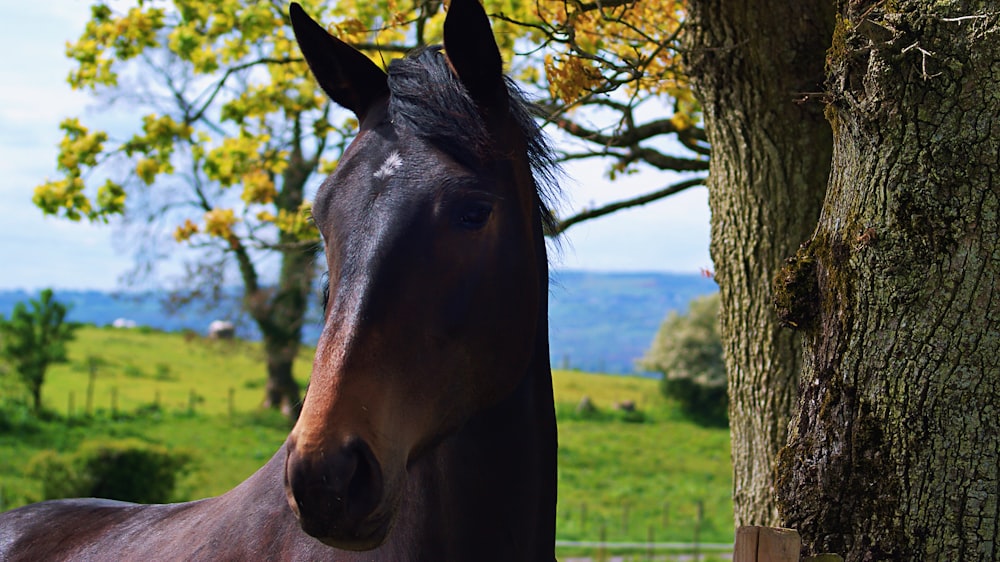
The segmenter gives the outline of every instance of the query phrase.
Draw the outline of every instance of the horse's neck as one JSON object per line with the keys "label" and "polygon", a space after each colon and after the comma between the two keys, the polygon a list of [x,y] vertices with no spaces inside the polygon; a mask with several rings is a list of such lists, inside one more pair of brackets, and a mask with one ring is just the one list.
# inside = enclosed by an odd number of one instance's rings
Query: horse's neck
{"label": "horse's neck", "polygon": [[545,347],[544,356],[536,358],[531,370],[513,393],[498,405],[472,418],[462,429],[442,443],[411,469],[408,501],[397,527],[400,539],[423,537],[431,550],[433,544],[449,545],[449,551],[419,558],[445,560],[552,560],[556,501],[556,433],[548,353]]}

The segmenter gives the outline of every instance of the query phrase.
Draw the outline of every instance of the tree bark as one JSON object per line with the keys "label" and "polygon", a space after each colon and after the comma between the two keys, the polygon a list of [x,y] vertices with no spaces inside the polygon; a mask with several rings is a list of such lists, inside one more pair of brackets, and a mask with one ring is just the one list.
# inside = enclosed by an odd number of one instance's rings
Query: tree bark
{"label": "tree bark", "polygon": [[997,560],[1000,556],[997,525],[1000,446],[1000,235],[1000,16],[993,1],[901,0],[893,3],[843,2],[829,58],[831,102],[828,113],[834,132],[833,172],[817,231],[786,269],[788,301],[798,303],[788,316],[804,333],[803,395],[776,473],[782,523],[801,532],[804,554],[835,552],[849,560]]}
{"label": "tree bark", "polygon": [[[256,271],[252,266],[244,267],[242,275],[246,289],[246,306],[261,331],[266,355],[268,377],[265,392],[264,406],[280,410],[292,419],[297,419],[301,406],[300,388],[293,376],[293,365],[301,346],[302,329],[308,307],[308,299],[311,294],[315,271],[314,257],[315,249],[304,245],[297,235],[281,231],[277,245],[281,248],[281,265],[277,285],[272,291],[257,287]],[[305,184],[317,164],[318,155],[311,159],[305,159],[302,148],[303,140],[300,124],[296,120],[294,138],[288,166],[282,176],[282,189],[276,200],[277,207],[292,214],[297,213],[305,199]]]}
{"label": "tree bark", "polygon": [[278,409],[295,420],[301,407],[299,386],[293,377],[293,365],[301,346],[302,329],[308,306],[308,297],[311,293],[314,267],[312,252],[301,250],[284,250],[278,286],[274,295],[268,303],[266,317],[258,320],[258,325],[262,331],[267,359],[268,378],[264,406]]}
{"label": "tree bark", "polygon": [[724,345],[729,386],[736,525],[777,525],[778,519],[772,484],[773,461],[785,442],[787,427],[796,400],[801,350],[795,334],[780,327],[771,307],[773,278],[800,243],[807,240],[815,227],[828,177],[833,140],[820,103],[814,99],[822,89],[824,56],[833,28],[834,10],[828,1],[808,0],[803,2],[731,0],[691,0],[686,39],[688,73],[703,106],[706,132],[711,146],[709,201],[712,212],[711,251],[721,295],[720,330]]}

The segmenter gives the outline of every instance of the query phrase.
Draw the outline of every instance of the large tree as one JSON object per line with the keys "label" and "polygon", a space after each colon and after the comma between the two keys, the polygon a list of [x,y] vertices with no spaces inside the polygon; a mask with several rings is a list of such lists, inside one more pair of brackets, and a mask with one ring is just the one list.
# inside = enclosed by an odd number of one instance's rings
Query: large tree
{"label": "large tree", "polygon": [[834,130],[833,170],[817,230],[788,266],[790,318],[804,334],[803,393],[775,474],[783,522],[800,530],[806,552],[838,551],[849,560],[996,560],[1000,555],[1000,345],[998,283],[1000,277],[1000,16],[994,2],[909,0],[891,3],[842,3],[828,59],[829,118]]}
{"label": "large tree", "polygon": [[[957,1],[755,3],[692,0],[691,62],[697,91],[705,102],[706,127],[712,146],[713,251],[723,296],[723,318],[735,414],[765,420],[745,427],[773,428],[772,442],[782,440],[782,425],[769,404],[799,381],[800,390],[786,444],[774,464],[769,446],[758,456],[737,454],[740,448],[752,448],[756,436],[733,430],[738,522],[772,524],[775,502],[780,523],[800,530],[805,554],[835,551],[850,560],[995,560],[997,555],[1000,430],[1000,336],[997,332],[998,203],[1000,99],[997,95],[1000,17],[991,2]],[[770,252],[776,236],[789,235],[783,246],[791,249],[804,238],[783,226],[797,214],[774,213],[774,191],[793,202],[808,202],[823,194],[822,210],[804,244],[777,270],[781,255]],[[804,336],[800,361],[792,343],[784,353],[767,342],[787,338],[759,308],[773,298],[781,321]],[[801,182],[796,174],[760,182],[777,169],[830,170],[829,182]],[[748,369],[744,347],[779,365]],[[787,138],[818,139],[825,128],[834,144],[791,142]],[[804,113],[799,120],[772,126],[796,106]],[[761,501],[747,500],[745,483],[759,490]],[[769,501],[772,468],[777,502]],[[815,119],[823,106],[830,127]],[[825,65],[825,83],[815,73]]]}
{"label": "large tree", "polygon": [[36,188],[34,201],[46,212],[72,219],[106,220],[124,214],[136,240],[140,262],[147,265],[172,252],[165,250],[175,241],[187,244],[191,251],[185,256],[189,276],[181,281],[181,297],[218,293],[234,272],[241,285],[243,306],[261,331],[267,358],[266,405],[292,413],[299,401],[299,389],[292,375],[292,365],[299,348],[303,321],[314,278],[313,256],[318,238],[308,219],[307,181],[320,165],[326,146],[339,140],[327,100],[313,85],[297,53],[281,5],[262,3],[176,1],[172,6],[146,1],[118,13],[103,2],[93,4],[91,17],[79,39],[67,45],[67,54],[76,64],[68,79],[73,87],[87,90],[116,109],[126,108],[136,117],[115,124],[111,132],[91,129],[76,118],[65,119],[57,166],[61,176]]}
{"label": "large tree", "polygon": [[712,217],[712,256],[721,295],[720,327],[729,378],[730,421],[734,475],[734,510],[737,524],[775,525],[779,522],[771,476],[775,457],[785,442],[786,430],[795,405],[801,361],[800,345],[793,332],[782,328],[772,308],[772,281],[786,260],[811,235],[819,214],[830,166],[832,136],[820,102],[824,78],[824,54],[830,43],[834,17],[833,5],[825,0],[805,2],[717,0],[691,0],[686,37],[688,70],[695,89],[703,103],[705,127],[712,147],[709,188]]}
{"label": "large tree", "polygon": [[[176,0],[168,2],[142,2],[121,11],[98,1],[79,39],[67,45],[67,55],[76,63],[68,82],[115,109],[125,108],[134,118],[115,118],[106,132],[75,118],[65,119],[58,163],[60,176],[36,188],[35,203],[46,212],[73,220],[118,221],[136,247],[137,273],[154,272],[157,261],[177,253],[170,245],[181,242],[187,274],[172,286],[174,301],[185,303],[198,296],[218,297],[234,277],[242,289],[242,305],[262,333],[267,359],[266,405],[292,411],[300,396],[292,371],[315,274],[312,259],[319,240],[309,220],[309,188],[334,165],[356,125],[350,115],[333,108],[311,80],[292,42],[283,2]],[[486,3],[498,22],[496,30],[512,73],[538,95],[547,118],[579,143],[565,150],[564,159],[607,158],[610,175],[628,172],[641,165],[658,170],[705,171],[708,148],[696,123],[699,109],[677,73],[675,39],[681,14],[676,3],[524,3],[495,0]],[[401,5],[394,0],[326,2],[303,2],[322,21],[336,21],[330,31],[382,63],[441,37],[442,3],[430,0]],[[643,196],[562,217],[559,229],[623,208],[646,203],[703,183],[698,175],[656,187]],[[656,102],[674,105],[669,115],[643,109]],[[658,140],[674,138],[674,155]],[[527,56],[514,57],[515,48],[527,48]]]}

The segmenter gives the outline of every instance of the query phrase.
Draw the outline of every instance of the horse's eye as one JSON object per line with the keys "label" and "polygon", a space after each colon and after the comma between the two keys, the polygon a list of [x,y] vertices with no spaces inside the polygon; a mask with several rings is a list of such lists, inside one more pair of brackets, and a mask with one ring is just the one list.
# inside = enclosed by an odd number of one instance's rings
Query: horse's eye
{"label": "horse's eye", "polygon": [[489,202],[478,201],[464,204],[461,208],[458,218],[458,222],[461,227],[471,230],[478,230],[486,226],[492,213],[493,207]]}
{"label": "horse's eye", "polygon": [[327,309],[329,298],[330,291],[329,272],[327,271],[322,274],[321,295],[321,305],[322,311],[325,317]]}

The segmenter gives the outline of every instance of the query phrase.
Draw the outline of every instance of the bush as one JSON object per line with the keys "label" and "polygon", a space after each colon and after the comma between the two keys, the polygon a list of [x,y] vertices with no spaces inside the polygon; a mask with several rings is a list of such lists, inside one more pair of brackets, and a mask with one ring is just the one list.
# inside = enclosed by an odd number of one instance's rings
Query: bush
{"label": "bush", "polygon": [[177,478],[191,463],[191,456],[183,452],[172,452],[161,446],[152,445],[133,438],[124,440],[84,442],[75,453],[61,454],[50,451],[39,452],[30,462],[26,472],[32,477],[42,480],[44,499],[53,499],[75,497],[96,497],[143,503],[165,503],[172,500]]}
{"label": "bush", "polygon": [[709,425],[726,424],[728,420],[728,410],[727,381],[721,340],[718,333],[719,294],[716,293],[691,300],[688,312],[683,316],[672,310],[662,324],[650,348],[638,364],[641,369],[663,374],[661,389],[665,395],[678,401],[683,411],[695,421]]}

